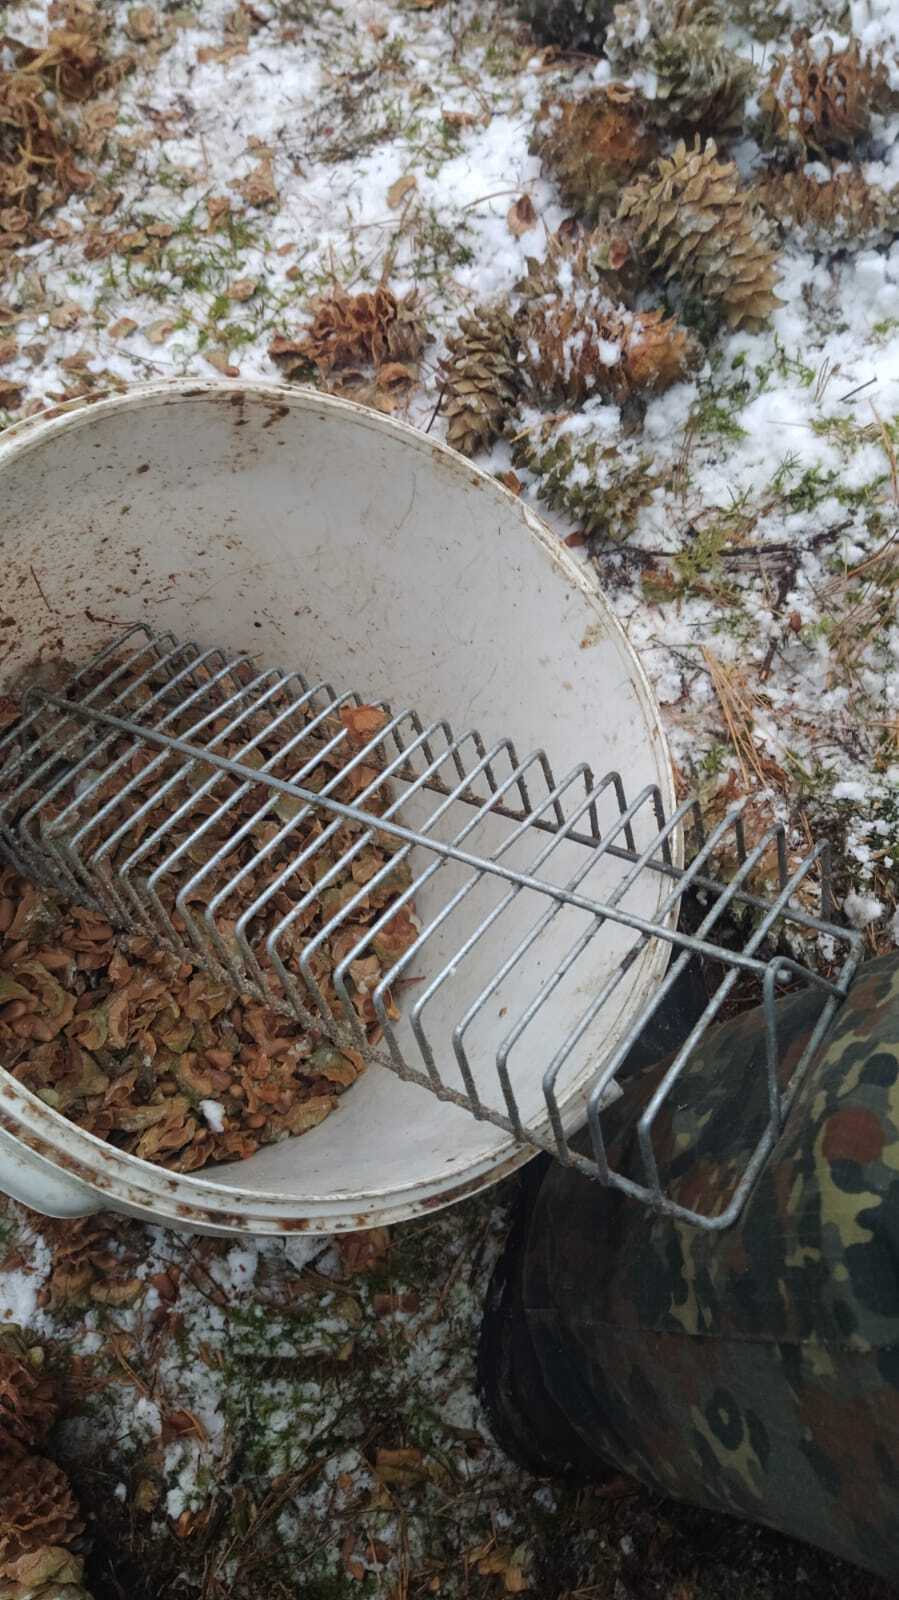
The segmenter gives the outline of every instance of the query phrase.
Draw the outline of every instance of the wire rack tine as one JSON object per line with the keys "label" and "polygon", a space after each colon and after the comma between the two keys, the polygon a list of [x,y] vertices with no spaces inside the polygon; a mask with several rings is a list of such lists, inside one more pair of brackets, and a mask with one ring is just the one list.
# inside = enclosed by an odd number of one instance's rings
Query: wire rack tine
{"label": "wire rack tine", "polygon": [[[208,649],[135,625],[71,678],[64,693],[38,681],[29,686],[23,718],[0,738],[0,851],[19,869],[102,910],[121,926],[153,933],[242,989],[491,1125],[658,1210],[709,1230],[731,1225],[761,1170],[861,956],[862,936],[832,924],[827,847],[818,844],[791,870],[782,826],[749,845],[740,803],[707,832],[696,800],[685,800],[666,817],[659,789],[651,784],[630,801],[619,772],[597,778],[582,761],[557,782],[547,752],[538,747],[521,760],[511,740],[486,741],[472,728],[457,738],[447,720],[424,723],[412,707],[395,713],[383,702],[381,725],[359,741],[343,721],[361,697],[277,668],[257,669],[249,656]],[[758,984],[764,1027],[767,1110],[764,1128],[727,1202],[710,1216],[665,1194],[652,1140],[657,1118],[740,977]],[[602,1129],[610,1082],[690,960],[716,962],[725,974],[637,1121],[643,1182],[611,1168]],[[540,1076],[541,1112],[523,1109],[516,1062],[574,983],[586,953],[611,925],[619,941],[612,965],[551,1046]],[[616,1046],[604,1045],[595,1028],[626,976],[651,947],[671,952],[669,971]],[[812,984],[822,995],[821,1013],[789,1081],[781,1083],[776,1010],[778,987],[790,979]],[[786,926],[830,935],[843,960],[833,981],[765,944]],[[559,1085],[566,1070],[585,1071],[593,1063],[587,1106],[589,1154],[570,1145]],[[381,965],[369,999],[382,1041],[371,1045],[357,1013],[356,967],[377,946]],[[432,961],[422,992],[396,1025],[392,996],[420,957]],[[754,925],[738,949],[715,942],[715,930],[738,905],[750,912]],[[399,953],[385,957],[391,926],[427,903],[429,912]],[[676,912],[693,890],[711,901],[692,933],[676,925]],[[508,981],[519,986],[501,1031],[487,1015]],[[816,870],[820,876],[821,915],[793,899]],[[770,849],[776,857],[774,895],[758,891],[754,878]],[[339,943],[330,999],[316,973],[334,939]],[[298,950],[295,938],[323,897],[340,891]],[[686,868],[671,845],[689,828],[695,848]],[[738,864],[725,882],[716,875],[716,860],[727,849]],[[650,876],[657,886],[651,914],[635,895]],[[486,1058],[477,1034],[486,1025],[492,1041]],[[591,873],[602,868],[603,889],[590,890]],[[366,866],[364,853],[375,843],[382,854]],[[547,971],[541,953],[555,940]]]}

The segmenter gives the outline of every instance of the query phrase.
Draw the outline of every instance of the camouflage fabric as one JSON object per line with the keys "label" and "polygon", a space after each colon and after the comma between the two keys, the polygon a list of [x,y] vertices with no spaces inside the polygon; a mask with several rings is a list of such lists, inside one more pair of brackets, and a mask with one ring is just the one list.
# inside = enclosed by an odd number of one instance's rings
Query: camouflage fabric
{"label": "camouflage fabric", "polygon": [[[521,1269],[520,1298],[548,1392],[599,1461],[632,1474],[662,1493],[768,1524],[887,1577],[899,1580],[899,958],[888,957],[864,964],[809,1072],[775,1152],[735,1228],[716,1234],[654,1216],[629,1200],[557,1166],[547,1172],[531,1215]],[[765,1116],[764,1056],[758,1012],[719,1028],[690,1069],[659,1141],[662,1182],[674,1198],[720,1210]],[[657,1065],[636,1073],[608,1118],[610,1145],[621,1169],[640,1175],[633,1149],[635,1120],[663,1070]],[[779,1003],[779,1027],[789,1070],[817,1017],[821,999],[807,991]]]}

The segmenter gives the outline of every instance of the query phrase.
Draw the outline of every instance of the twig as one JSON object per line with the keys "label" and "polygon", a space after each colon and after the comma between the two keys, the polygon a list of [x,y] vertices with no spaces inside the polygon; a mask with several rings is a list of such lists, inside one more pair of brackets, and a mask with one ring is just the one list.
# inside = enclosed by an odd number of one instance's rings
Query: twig
{"label": "twig", "polygon": [[876,377],[873,377],[865,383],[859,385],[854,389],[850,391],[846,394],[838,398],[840,402],[846,402],[859,393],[870,387],[877,382]]}
{"label": "twig", "polygon": [[427,426],[424,431],[429,434],[440,411],[443,401],[446,388],[445,384],[441,386],[436,403],[429,420]]}
{"label": "twig", "polygon": [[33,566],[31,564],[30,569],[31,574],[41,598],[50,614],[55,614],[55,608],[49,603]]}

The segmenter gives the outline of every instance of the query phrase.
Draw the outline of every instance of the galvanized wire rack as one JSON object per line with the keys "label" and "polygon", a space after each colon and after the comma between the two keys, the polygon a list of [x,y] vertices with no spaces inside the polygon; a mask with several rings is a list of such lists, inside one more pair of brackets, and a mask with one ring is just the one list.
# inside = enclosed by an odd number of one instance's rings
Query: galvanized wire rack
{"label": "galvanized wire rack", "polygon": [[[629,797],[618,772],[597,778],[583,762],[558,779],[542,749],[521,758],[509,740],[493,741],[382,703],[366,735],[360,696],[217,649],[206,650],[136,625],[78,672],[34,675],[24,693],[21,715],[0,741],[0,853],[26,876],[103,913],[120,928],[161,939],[250,994],[384,1068],[656,1209],[714,1230],[732,1224],[773,1146],[803,1075],[861,959],[861,936],[831,921],[826,847],[817,845],[789,869],[784,831],[774,826],[747,848],[739,803],[708,833],[692,799],[667,816],[656,786]],[[653,1125],[736,984],[748,976],[757,982],[766,1022],[767,1122],[726,1209],[713,1217],[675,1202],[662,1189],[653,1142]],[[699,955],[720,966],[724,975],[638,1122],[643,1182],[612,1169],[606,1151],[602,1116],[615,1075],[688,962]],[[620,1041],[598,1064],[586,1101],[589,1153],[573,1149],[559,1099],[583,1041],[637,959],[660,941],[672,952],[667,974]],[[817,1024],[786,1085],[778,1083],[777,985],[797,979],[822,995]],[[373,1045],[353,1004],[360,963],[404,907],[415,920],[414,936],[370,992],[381,1035]],[[511,1062],[533,1041],[536,1020],[561,992],[569,1021],[542,1064],[541,1104],[524,1106]],[[390,903],[352,942],[325,983],[320,956],[380,880],[395,885]],[[832,978],[768,948],[790,928],[830,938]],[[524,980],[486,1065],[478,1056],[478,1024],[512,975]],[[611,928],[618,934],[617,955],[592,993],[577,981],[586,951]],[[735,906],[746,909],[749,931],[739,949],[727,948],[714,936]],[[370,841],[378,840],[385,860],[374,876],[344,887]],[[539,953],[563,916],[572,924],[563,956],[542,966]],[[692,933],[676,927],[686,894],[699,894],[705,913]],[[434,1033],[433,1001],[461,995],[452,1025]],[[774,857],[775,892],[758,894],[754,874]],[[314,937],[297,940],[314,904],[329,911]],[[657,888],[649,916],[635,894],[649,874]],[[487,979],[461,984],[476,954]],[[679,838],[690,835],[690,864],[679,866]],[[799,904],[814,883],[820,915]],[[391,998],[410,984],[398,1012]]]}

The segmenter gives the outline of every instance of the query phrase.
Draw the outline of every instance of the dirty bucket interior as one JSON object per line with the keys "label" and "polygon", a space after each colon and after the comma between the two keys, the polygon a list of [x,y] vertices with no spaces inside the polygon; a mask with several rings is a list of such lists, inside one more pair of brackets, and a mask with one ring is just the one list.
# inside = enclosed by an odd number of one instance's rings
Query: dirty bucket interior
{"label": "dirty bucket interior", "polygon": [[[589,578],[517,500],[488,477],[419,433],[355,406],[302,391],[186,383],[154,386],[13,429],[0,447],[0,536],[4,556],[1,692],[38,656],[81,664],[132,624],[204,647],[222,646],[394,708],[414,707],[425,721],[448,719],[457,738],[478,729],[485,746],[509,740],[519,760],[538,750],[537,785],[587,762],[595,775],[625,773],[627,799],[654,788],[667,812],[672,797],[668,759],[652,699],[638,664]],[[72,1155],[82,1180],[99,1173],[112,1203],[162,1218],[187,1211],[233,1204],[253,1216],[326,1230],[375,1223],[444,1203],[501,1175],[530,1153],[506,1131],[375,1064],[317,1129],[233,1164],[179,1180],[117,1151],[111,1168],[104,1146],[37,1103],[43,1153]],[[465,1040],[482,1103],[504,1109],[496,1068],[497,1047],[561,956],[592,923],[585,950],[508,1054],[507,1065],[524,1125],[546,1129],[542,1077],[560,1036],[633,942],[629,928],[567,905],[479,1009]],[[458,914],[446,918],[410,974],[419,986],[448,961],[453,973],[429,1001],[428,1028],[444,1083],[462,1090],[453,1032],[542,908],[525,892],[458,965],[467,923],[488,917],[509,885],[487,878],[474,885]],[[595,1070],[631,1022],[667,959],[664,947],[649,941],[567,1059],[555,1092],[566,1129],[578,1126]],[[451,898],[469,869],[451,858],[441,864],[415,910],[424,921]],[[642,872],[627,891],[627,910],[652,919],[666,890],[663,878]],[[615,891],[623,866],[606,855],[584,883],[595,900]],[[508,825],[486,816],[469,845],[482,856],[501,849]],[[553,854],[552,879],[563,885],[577,870],[584,848],[566,842]],[[454,802],[440,822],[440,836],[451,840],[465,824],[465,806]],[[511,847],[507,863],[525,873],[535,856],[529,836]],[[404,824],[423,827],[430,809],[412,795],[400,811]],[[611,788],[600,806],[600,831],[616,824],[621,794]],[[637,847],[657,831],[651,808],[634,819]],[[405,1001],[396,1032],[401,1051],[414,1048]]]}

